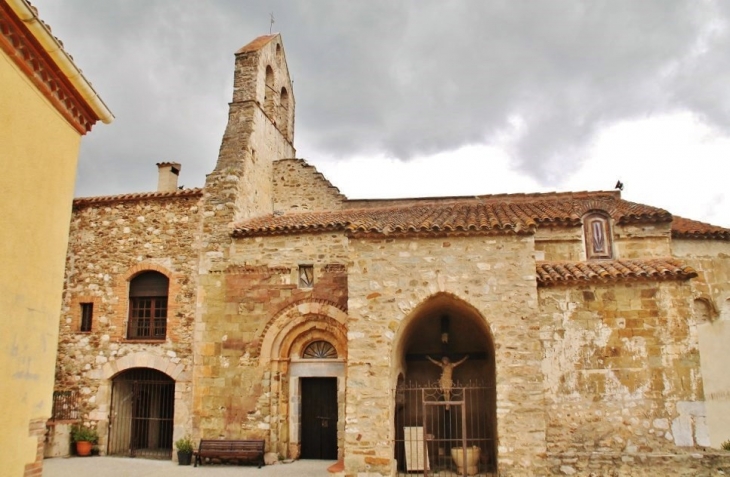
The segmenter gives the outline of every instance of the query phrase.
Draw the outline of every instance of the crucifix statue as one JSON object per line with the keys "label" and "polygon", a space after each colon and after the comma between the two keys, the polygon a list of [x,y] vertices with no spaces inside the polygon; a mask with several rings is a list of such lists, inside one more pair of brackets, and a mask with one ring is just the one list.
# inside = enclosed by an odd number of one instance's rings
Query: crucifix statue
{"label": "crucifix statue", "polygon": [[442,367],[442,372],[439,380],[439,384],[444,395],[444,400],[449,402],[453,384],[453,380],[452,380],[454,368],[460,365],[468,359],[468,355],[465,356],[459,361],[452,363],[447,356],[442,357],[440,362],[435,360],[427,355],[427,359],[436,365]]}

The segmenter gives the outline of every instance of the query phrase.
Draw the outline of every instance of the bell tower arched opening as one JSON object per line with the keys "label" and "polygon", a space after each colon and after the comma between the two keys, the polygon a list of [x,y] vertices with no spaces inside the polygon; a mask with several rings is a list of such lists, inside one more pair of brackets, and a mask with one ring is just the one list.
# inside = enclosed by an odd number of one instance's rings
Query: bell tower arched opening
{"label": "bell tower arched opening", "polygon": [[497,472],[496,372],[494,342],[487,321],[476,309],[456,296],[446,293],[439,293],[426,300],[411,313],[404,323],[395,349],[393,382],[395,386],[395,457],[398,462],[398,475],[423,470],[452,472],[460,476],[465,469],[468,475],[489,475]]}

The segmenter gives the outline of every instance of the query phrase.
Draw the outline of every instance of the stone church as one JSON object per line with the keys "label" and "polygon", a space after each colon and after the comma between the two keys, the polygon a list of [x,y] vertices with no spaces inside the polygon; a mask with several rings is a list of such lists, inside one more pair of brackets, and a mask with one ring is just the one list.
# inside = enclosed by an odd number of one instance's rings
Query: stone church
{"label": "stone church", "polygon": [[730,230],[671,215],[667,210],[623,200],[620,191],[494,195],[382,200],[349,200],[310,164],[296,157],[294,146],[295,100],[280,35],[260,36],[235,53],[234,92],[216,166],[201,189],[178,189],[179,163],[158,163],[159,185],[155,192],[75,199],[71,224],[56,373],[56,397],[76,396],[59,407],[100,432],[100,454],[171,458],[173,441],[187,434],[197,439],[265,439],[267,451],[281,458],[338,460],[333,476],[451,475],[669,475],[678,470],[705,476],[730,466],[720,447],[730,436],[730,379],[724,368],[730,334]]}

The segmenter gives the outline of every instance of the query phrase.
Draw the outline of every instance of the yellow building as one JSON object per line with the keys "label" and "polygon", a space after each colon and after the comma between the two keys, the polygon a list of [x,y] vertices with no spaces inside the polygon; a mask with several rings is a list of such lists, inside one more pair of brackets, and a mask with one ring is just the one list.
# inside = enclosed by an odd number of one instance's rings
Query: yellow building
{"label": "yellow building", "polygon": [[66,247],[80,140],[98,120],[109,123],[113,116],[47,26],[38,18],[36,10],[25,0],[0,0],[0,162],[3,172],[0,176],[0,262],[3,272],[0,276],[0,318],[3,322],[0,337],[0,407],[3,411],[3,430],[0,434],[0,459],[4,476],[41,476],[42,470],[43,442],[47,420],[51,414],[55,359]]}

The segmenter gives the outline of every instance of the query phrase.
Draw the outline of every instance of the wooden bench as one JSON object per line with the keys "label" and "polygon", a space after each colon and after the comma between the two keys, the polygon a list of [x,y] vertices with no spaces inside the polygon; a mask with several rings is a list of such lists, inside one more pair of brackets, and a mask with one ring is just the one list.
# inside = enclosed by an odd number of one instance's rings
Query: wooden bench
{"label": "wooden bench", "polygon": [[199,462],[202,467],[205,458],[218,458],[222,460],[234,459],[257,463],[259,469],[264,463],[265,440],[201,440],[199,446],[198,450],[194,452],[195,466],[196,468]]}

